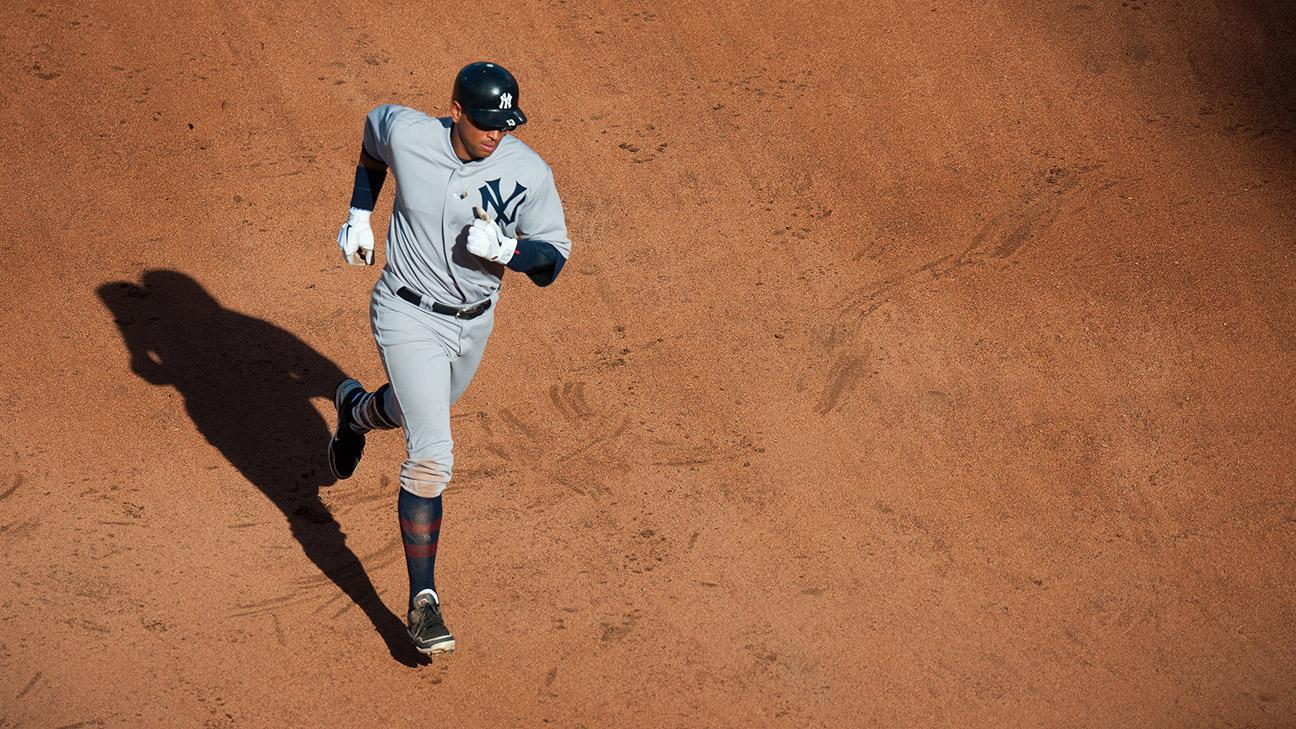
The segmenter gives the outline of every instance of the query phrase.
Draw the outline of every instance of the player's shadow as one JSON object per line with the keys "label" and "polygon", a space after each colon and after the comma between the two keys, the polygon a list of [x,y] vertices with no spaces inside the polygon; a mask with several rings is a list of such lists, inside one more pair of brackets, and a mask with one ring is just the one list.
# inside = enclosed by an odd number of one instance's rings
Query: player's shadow
{"label": "player's shadow", "polygon": [[[132,371],[154,385],[174,387],[183,397],[186,410],[199,432],[281,511],[307,557],[367,615],[397,661],[413,666],[426,661],[409,643],[403,621],[386,608],[357,557],[346,544],[346,535],[318,496],[321,488],[335,483],[326,461],[326,446],[332,430],[310,401],[316,397],[330,398],[343,373],[338,366],[287,331],[264,321],[225,308],[189,276],[175,271],[155,270],[144,273],[141,285],[130,282],[110,282],[98,287],[98,294],[113,315],[129,351]],[[184,498],[185,484],[175,484],[177,498]]]}

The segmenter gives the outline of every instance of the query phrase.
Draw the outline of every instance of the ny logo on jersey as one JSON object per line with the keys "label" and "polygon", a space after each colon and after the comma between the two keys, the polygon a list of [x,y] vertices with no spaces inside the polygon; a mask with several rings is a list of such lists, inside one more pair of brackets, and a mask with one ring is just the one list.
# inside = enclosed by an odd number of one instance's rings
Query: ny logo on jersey
{"label": "ny logo on jersey", "polygon": [[501,94],[500,98],[499,109],[508,109],[512,108],[512,102],[513,98],[511,94],[506,92],[506,93]]}
{"label": "ny logo on jersey", "polygon": [[[500,189],[500,179],[488,180],[481,188],[479,188],[483,209],[490,213],[493,208],[495,220],[502,226],[511,225],[514,221],[521,204],[525,201],[525,194],[526,188],[520,183],[515,183],[515,187],[512,193],[507,199],[503,198]],[[507,213],[512,206],[512,214]]]}

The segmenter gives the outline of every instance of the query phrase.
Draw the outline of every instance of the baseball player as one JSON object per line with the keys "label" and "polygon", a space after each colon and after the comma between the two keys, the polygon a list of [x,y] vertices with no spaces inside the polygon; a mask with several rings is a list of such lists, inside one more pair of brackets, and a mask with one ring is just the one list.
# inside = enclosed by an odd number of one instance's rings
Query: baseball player
{"label": "baseball player", "polygon": [[524,273],[540,287],[553,283],[570,254],[571,244],[551,170],[539,155],[510,133],[528,121],[519,106],[518,82],[504,67],[479,61],[462,68],[455,79],[448,117],[435,118],[405,106],[382,105],[367,114],[348,218],[337,236],[343,255],[351,265],[373,264],[374,239],[369,220],[389,168],[396,177],[397,189],[387,237],[387,261],[371,296],[371,327],[389,381],[370,393],[356,379],[344,379],[336,389],[337,427],[329,445],[330,468],[339,480],[350,477],[360,461],[367,431],[403,427],[408,451],[400,471],[398,509],[409,579],[408,633],[418,651],[427,654],[452,651],[456,643],[444,622],[433,574],[443,509],[442,494],[451,480],[453,461],[450,409],[470,384],[488,341],[505,269]]}

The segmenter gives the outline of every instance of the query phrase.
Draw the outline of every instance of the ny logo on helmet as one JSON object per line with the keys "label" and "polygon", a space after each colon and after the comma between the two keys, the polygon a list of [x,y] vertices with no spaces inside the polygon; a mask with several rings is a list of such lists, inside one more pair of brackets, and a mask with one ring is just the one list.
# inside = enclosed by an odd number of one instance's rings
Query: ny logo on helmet
{"label": "ny logo on helmet", "polygon": [[506,93],[501,94],[500,99],[499,109],[508,109],[512,108],[512,102],[513,98],[510,93],[504,92]]}
{"label": "ny logo on helmet", "polygon": [[[500,189],[500,179],[488,180],[488,182],[479,188],[482,203],[481,207],[489,213],[493,210],[495,220],[501,227],[511,225],[514,221],[521,204],[525,201],[525,192],[527,188],[516,182],[513,192],[507,199],[503,198]],[[512,214],[507,212],[511,206]]]}

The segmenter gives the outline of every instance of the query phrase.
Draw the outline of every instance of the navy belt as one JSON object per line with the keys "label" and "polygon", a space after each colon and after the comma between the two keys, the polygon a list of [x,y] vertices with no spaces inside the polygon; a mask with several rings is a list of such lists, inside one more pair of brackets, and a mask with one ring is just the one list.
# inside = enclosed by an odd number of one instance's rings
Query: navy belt
{"label": "navy belt", "polygon": [[[474,319],[487,311],[492,306],[492,302],[489,298],[470,307],[457,308],[434,301],[430,305],[431,310],[437,313],[467,320]],[[397,296],[417,306],[423,306],[423,297],[418,293],[402,285],[396,292]]]}

